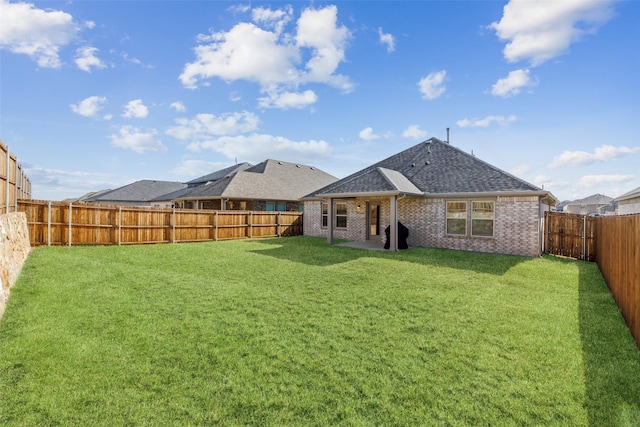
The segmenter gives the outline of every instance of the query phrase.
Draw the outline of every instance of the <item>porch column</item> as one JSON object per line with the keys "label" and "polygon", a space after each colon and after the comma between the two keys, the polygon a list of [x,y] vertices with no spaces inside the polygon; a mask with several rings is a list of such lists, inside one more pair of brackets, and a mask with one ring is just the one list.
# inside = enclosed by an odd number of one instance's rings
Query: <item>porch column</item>
{"label": "porch column", "polygon": [[397,238],[397,196],[390,196],[390,232],[389,241],[390,245],[389,250],[392,251],[398,251]]}
{"label": "porch column", "polygon": [[327,213],[327,220],[328,236],[327,240],[329,245],[332,245],[334,240],[334,206],[333,199],[329,198],[328,202]]}

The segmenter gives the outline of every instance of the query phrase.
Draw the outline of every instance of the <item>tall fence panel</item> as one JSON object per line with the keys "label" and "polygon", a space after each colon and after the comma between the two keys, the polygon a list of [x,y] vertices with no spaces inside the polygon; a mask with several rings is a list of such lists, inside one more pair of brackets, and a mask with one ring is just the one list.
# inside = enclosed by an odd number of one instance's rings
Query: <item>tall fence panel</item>
{"label": "tall fence panel", "polygon": [[595,260],[597,250],[595,240],[596,218],[577,214],[570,214],[555,212],[545,212],[544,226],[545,252],[549,254],[590,261]]}
{"label": "tall fence panel", "polygon": [[629,215],[598,217],[596,231],[596,261],[602,274],[618,305],[622,314],[636,341],[640,347],[640,214]]}
{"label": "tall fence panel", "polygon": [[74,203],[27,200],[19,200],[19,210],[26,213],[32,246],[47,245],[87,245],[138,244],[188,242],[284,236],[302,235],[302,212],[215,211],[209,210],[173,209],[97,205],[73,202]]}
{"label": "tall fence panel", "polygon": [[0,141],[0,214],[18,211],[18,199],[30,199],[31,195],[31,184],[24,172],[15,155],[10,152],[8,147]]}

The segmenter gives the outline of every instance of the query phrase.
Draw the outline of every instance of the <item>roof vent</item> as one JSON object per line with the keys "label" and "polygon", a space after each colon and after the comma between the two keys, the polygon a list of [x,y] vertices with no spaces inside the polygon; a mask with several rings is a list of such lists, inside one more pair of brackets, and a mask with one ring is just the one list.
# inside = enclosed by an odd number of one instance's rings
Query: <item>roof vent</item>
{"label": "roof vent", "polygon": [[429,161],[425,161],[425,165],[430,165],[430,162]]}
{"label": "roof vent", "polygon": [[412,163],[411,167],[415,167],[415,163]]}
{"label": "roof vent", "polygon": [[283,162],[279,161],[278,162],[279,165],[283,165]]}
{"label": "roof vent", "polygon": [[298,168],[302,167],[298,164],[294,165]]}

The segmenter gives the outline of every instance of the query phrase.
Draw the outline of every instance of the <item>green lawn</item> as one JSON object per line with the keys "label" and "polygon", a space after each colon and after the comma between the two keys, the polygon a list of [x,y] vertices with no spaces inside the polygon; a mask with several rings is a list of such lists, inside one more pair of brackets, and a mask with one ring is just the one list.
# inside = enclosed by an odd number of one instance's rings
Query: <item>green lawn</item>
{"label": "green lawn", "polygon": [[143,246],[76,247],[40,247],[33,250],[16,284],[0,324],[0,425],[226,425],[357,425],[550,425],[593,426],[640,425],[640,354],[595,264],[548,257],[534,259],[419,248],[391,253],[328,246],[323,238],[293,237],[277,239]]}

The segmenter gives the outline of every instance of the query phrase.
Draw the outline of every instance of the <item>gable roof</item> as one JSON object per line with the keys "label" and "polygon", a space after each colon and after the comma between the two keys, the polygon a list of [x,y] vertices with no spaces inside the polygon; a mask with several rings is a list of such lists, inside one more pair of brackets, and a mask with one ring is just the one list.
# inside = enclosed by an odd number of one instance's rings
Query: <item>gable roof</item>
{"label": "gable roof", "polygon": [[613,198],[600,194],[595,194],[584,198],[571,201],[567,202],[565,206],[578,205],[606,205],[612,202]]}
{"label": "gable roof", "polygon": [[87,198],[86,201],[93,202],[110,202],[114,201],[125,202],[149,202],[155,200],[172,200],[164,197],[167,194],[186,187],[187,185],[179,182],[150,180],[140,180],[116,189],[112,190]]}
{"label": "gable roof", "polygon": [[517,194],[525,193],[546,196],[550,193],[493,166],[455,147],[436,138],[431,138],[338,181],[307,195],[307,198],[324,197],[399,194],[450,195],[454,194],[499,193],[507,192]]}
{"label": "gable roof", "polygon": [[185,183],[191,187],[197,185],[221,179],[227,176],[231,176],[239,171],[246,170],[252,166],[249,162],[244,162],[217,171],[194,179]]}
{"label": "gable roof", "polygon": [[614,199],[616,201],[622,201],[635,198],[640,197],[640,187],[638,187]]}
{"label": "gable roof", "polygon": [[186,194],[176,198],[181,200],[215,198],[281,200],[299,200],[305,195],[314,190],[336,181],[337,178],[315,167],[269,159],[260,163],[217,180],[194,188]]}

